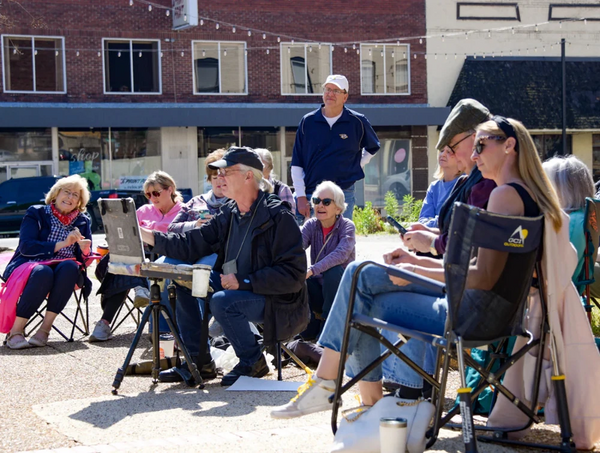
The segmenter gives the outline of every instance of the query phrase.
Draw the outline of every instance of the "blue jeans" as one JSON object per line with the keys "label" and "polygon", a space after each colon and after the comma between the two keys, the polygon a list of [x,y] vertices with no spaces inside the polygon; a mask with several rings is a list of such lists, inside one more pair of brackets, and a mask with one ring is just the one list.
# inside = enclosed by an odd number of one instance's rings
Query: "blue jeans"
{"label": "blue jeans", "polygon": [[[343,215],[346,219],[352,220],[354,205],[355,207],[355,185],[353,185],[343,191],[347,207]],[[296,219],[299,225],[301,225],[305,222],[305,217],[299,213],[297,206],[298,206],[297,197],[294,195],[296,203]],[[310,203],[313,194],[306,194],[307,199]],[[312,218],[314,212],[311,203],[311,211],[310,213]]]}
{"label": "blue jeans", "polygon": [[[199,356],[208,349],[201,350],[200,343],[200,337],[201,337],[204,302],[203,300],[192,296],[191,290],[175,283],[177,296],[176,313],[177,324],[181,338],[188,351],[191,356]],[[214,266],[217,258],[217,254],[213,254],[204,257],[193,264],[204,264]],[[178,264],[186,264],[185,262],[171,258],[165,257],[164,263],[177,265]]]}
{"label": "blue jeans", "polygon": [[242,365],[251,366],[261,358],[261,349],[250,327],[250,322],[264,322],[265,296],[246,291],[234,290],[224,290],[221,284],[220,274],[213,271],[210,277],[210,284],[214,291],[210,301],[210,308],[214,317],[221,325],[227,338],[231,344]]}
{"label": "blue jeans", "polygon": [[[432,291],[414,284],[401,287],[393,284],[385,270],[376,266],[370,265],[363,268],[358,278],[354,312],[381,319],[400,326],[433,334],[442,335],[444,331],[447,309],[447,302],[445,298],[438,298]],[[347,268],[342,278],[339,289],[319,340],[320,344],[335,351],[340,352],[346,321],[352,276],[360,262],[353,262]],[[346,372],[352,378],[381,354],[381,345],[376,339],[353,328],[350,335],[348,349],[349,356],[346,365]],[[400,349],[419,366],[424,366],[426,357],[426,343],[415,340],[410,340]],[[418,388],[422,387],[422,378],[407,367],[407,372],[403,373],[401,383],[410,387]],[[382,368],[378,366],[365,376],[364,380],[374,382],[382,380]]]}

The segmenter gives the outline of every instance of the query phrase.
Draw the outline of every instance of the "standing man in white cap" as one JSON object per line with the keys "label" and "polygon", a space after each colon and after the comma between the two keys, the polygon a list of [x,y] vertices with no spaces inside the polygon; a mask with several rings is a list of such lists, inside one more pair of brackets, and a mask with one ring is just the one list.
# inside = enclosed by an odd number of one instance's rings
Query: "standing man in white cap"
{"label": "standing man in white cap", "polygon": [[323,100],[321,107],[307,114],[300,121],[293,150],[291,173],[297,201],[298,218],[302,221],[312,215],[309,201],[316,186],[324,180],[331,180],[343,189],[347,206],[344,216],[351,219],[355,203],[355,182],[364,178],[363,168],[380,148],[380,143],[376,134],[365,116],[345,107],[349,87],[347,78],[342,75],[329,75],[324,83]]}

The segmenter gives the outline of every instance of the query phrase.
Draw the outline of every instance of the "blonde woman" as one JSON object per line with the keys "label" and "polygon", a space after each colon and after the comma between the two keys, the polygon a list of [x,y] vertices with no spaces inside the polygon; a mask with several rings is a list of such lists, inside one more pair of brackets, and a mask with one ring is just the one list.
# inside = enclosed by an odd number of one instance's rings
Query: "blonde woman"
{"label": "blonde woman", "polygon": [[[77,174],[58,180],[46,195],[45,205],[30,206],[27,211],[21,225],[18,248],[7,266],[4,275],[7,285],[12,284],[10,277],[16,269],[22,266],[29,266],[28,279],[18,301],[15,321],[10,331],[6,346],[12,349],[21,349],[33,346],[41,347],[46,345],[52,325],[57,315],[63,310],[71,296],[81,276],[80,265],[74,259],[82,260],[90,251],[92,238],[89,219],[84,214],[90,195],[86,180]],[[38,309],[48,295],[47,310],[42,324],[34,335],[27,341],[23,334],[26,323]],[[88,279],[85,286],[91,290],[91,283]]]}

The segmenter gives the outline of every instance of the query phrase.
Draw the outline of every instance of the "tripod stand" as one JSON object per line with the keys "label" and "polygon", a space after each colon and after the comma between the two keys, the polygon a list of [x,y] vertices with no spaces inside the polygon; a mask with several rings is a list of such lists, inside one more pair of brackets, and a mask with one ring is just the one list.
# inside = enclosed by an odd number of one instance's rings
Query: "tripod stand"
{"label": "tripod stand", "polygon": [[136,333],[124,362],[123,366],[118,369],[114,378],[112,394],[117,395],[126,370],[131,360],[143,332],[144,328],[152,314],[153,330],[152,334],[153,344],[153,359],[152,378],[155,385],[158,381],[158,375],[160,371],[159,324],[160,315],[163,315],[175,339],[187,362],[190,371],[200,388],[204,387],[203,381],[196,365],[190,356],[185,345],[184,345],[167,308],[161,302],[160,288],[158,284],[160,278],[154,277],[150,292],[151,298],[151,303],[146,307]]}

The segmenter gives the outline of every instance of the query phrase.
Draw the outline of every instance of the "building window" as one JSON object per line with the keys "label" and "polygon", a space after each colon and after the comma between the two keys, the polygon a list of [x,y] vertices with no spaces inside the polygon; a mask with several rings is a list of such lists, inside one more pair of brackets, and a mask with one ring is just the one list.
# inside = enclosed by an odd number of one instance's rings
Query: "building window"
{"label": "building window", "polygon": [[66,76],[64,52],[64,37],[16,36],[2,35],[3,77],[4,92],[66,93]]}
{"label": "building window", "polygon": [[247,94],[247,83],[246,42],[228,42],[192,41],[193,59],[194,85],[194,94]]}
{"label": "building window", "polygon": [[592,134],[593,148],[592,147],[593,153],[593,177],[594,181],[600,180],[600,134]]}
{"label": "building window", "polygon": [[281,43],[281,61],[282,93],[283,95],[311,94],[322,95],[323,85],[328,75],[332,73],[331,52],[331,46],[327,44],[311,45],[313,44],[303,44]]}
{"label": "building window", "polygon": [[[562,141],[562,134],[544,134],[540,135],[531,135],[542,162],[557,155],[561,155],[563,150]],[[572,153],[572,135],[567,135],[567,155]]]}
{"label": "building window", "polygon": [[147,40],[123,40],[103,39],[104,65],[104,94],[161,94],[160,42]]}
{"label": "building window", "polygon": [[361,46],[361,94],[366,95],[378,95],[382,94],[395,95],[401,94],[406,95],[410,94],[410,52],[409,45],[367,44]]}

